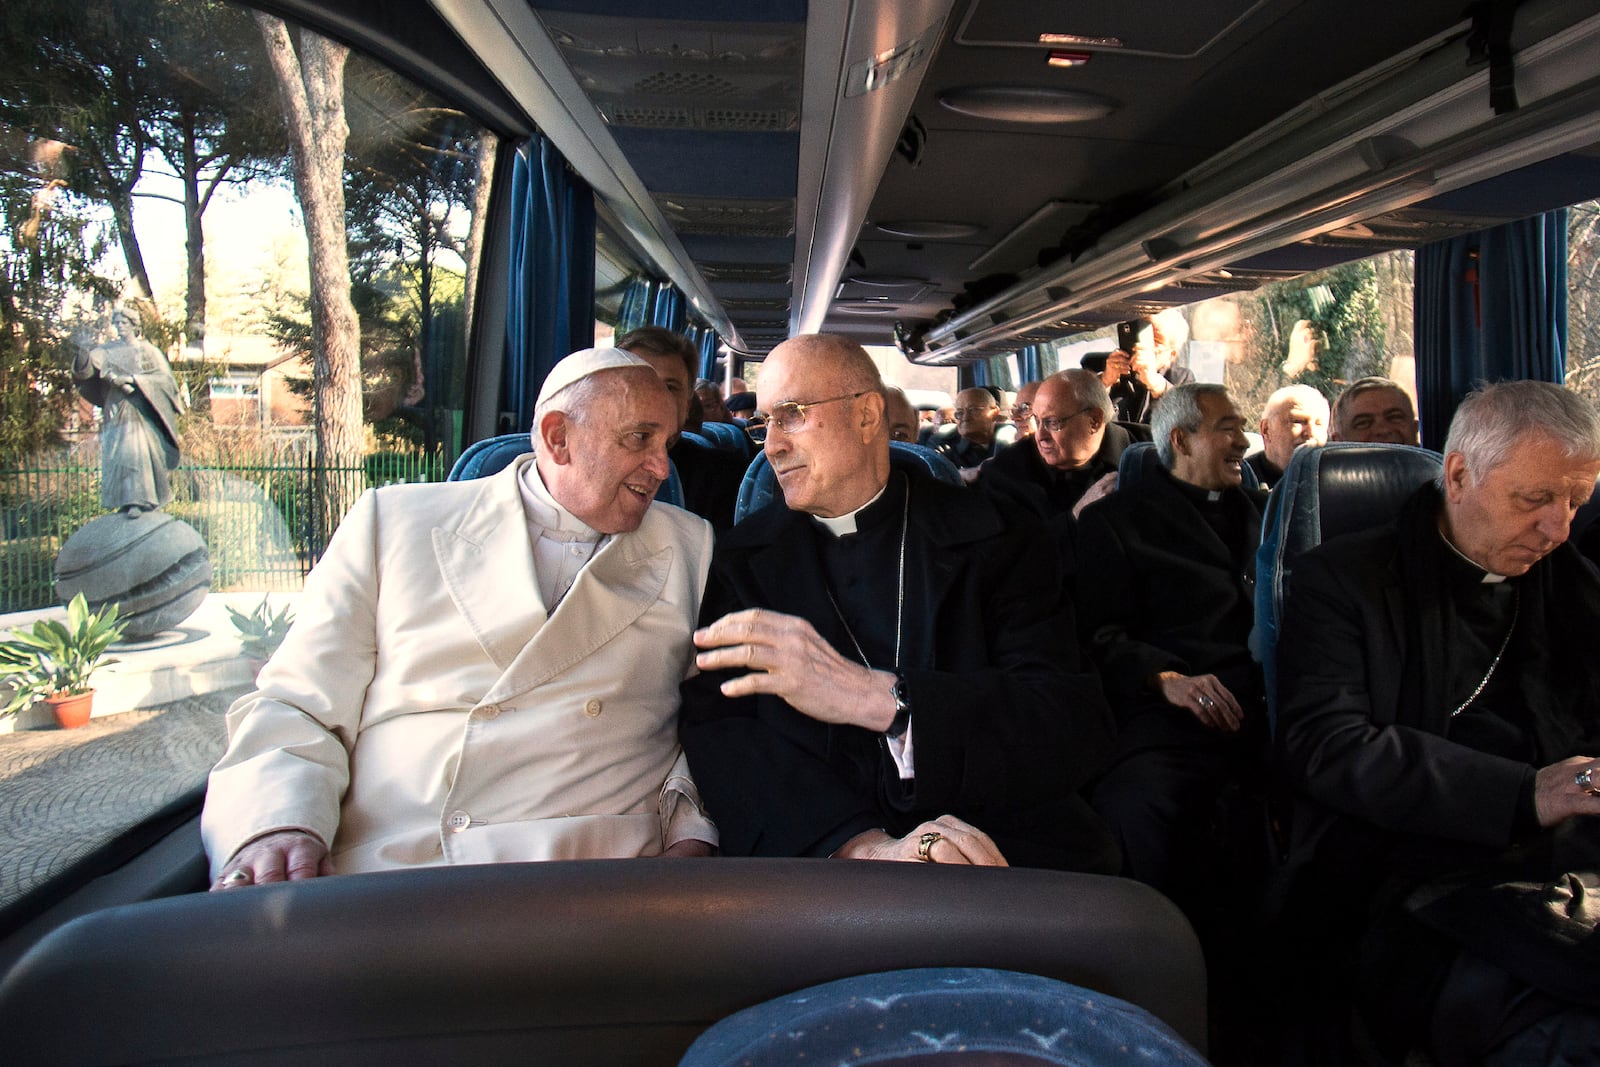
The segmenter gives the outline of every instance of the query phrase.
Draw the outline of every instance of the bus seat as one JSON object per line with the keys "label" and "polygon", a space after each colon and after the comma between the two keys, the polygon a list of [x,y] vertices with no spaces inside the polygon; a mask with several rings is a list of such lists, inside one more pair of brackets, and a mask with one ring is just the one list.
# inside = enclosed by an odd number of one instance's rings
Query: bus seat
{"label": "bus seat", "polygon": [[1122,420],[1113,420],[1113,424],[1122,428],[1129,434],[1130,441],[1137,442],[1148,442],[1152,440],[1152,432],[1149,424]]}
{"label": "bus seat", "polygon": [[723,448],[740,453],[748,458],[750,456],[753,443],[742,428],[731,423],[713,422],[703,422],[699,433],[713,443]]}
{"label": "bus seat", "polygon": [[[447,477],[449,481],[471,480],[497,473],[519,456],[532,450],[531,436],[525,432],[501,435],[475,442],[460,454]],[[676,467],[669,462],[669,476],[658,489],[655,500],[681,507],[684,503],[683,489]],[[714,447],[708,442],[703,442],[705,448]]]}
{"label": "bus seat", "polygon": [[[958,469],[946,458],[930,448],[908,442],[890,441],[891,467],[934,478],[955,485],[963,485]],[[734,516],[735,523],[770,504],[778,492],[778,484],[764,451],[756,454],[740,486]]]}
{"label": "bus seat", "polygon": [[[1149,440],[1134,440],[1120,457],[1117,486],[1119,490],[1131,487],[1150,471],[1163,466],[1154,442]],[[1253,469],[1246,465],[1241,468],[1241,485],[1249,490],[1259,488],[1259,481]]]}
{"label": "bus seat", "polygon": [[[1168,1027],[1138,1006],[1082,987],[1036,975],[980,968],[916,968],[838,980],[792,993],[725,1018],[698,1037],[678,1067],[742,1067],[746,1064],[892,1062],[938,1055],[977,1056],[978,1062],[1088,1067],[1136,1062],[1147,1067],[1206,1067],[1206,1061]],[[938,1019],[938,1044],[929,1041],[928,1019]]]}
{"label": "bus seat", "polygon": [[503,434],[475,442],[467,447],[457,459],[447,477],[449,481],[469,480],[495,473],[507,466],[518,456],[532,450],[531,437],[527,432]]}
{"label": "bus seat", "polygon": [[98,911],[69,922],[37,943],[0,982],[0,1016],[8,1062],[145,1064],[230,1059],[251,1064],[461,1062],[672,1064],[705,1028],[735,1012],[806,987],[857,975],[924,967],[977,967],[1038,974],[1123,999],[1152,1013],[1198,1049],[1206,1049],[1206,972],[1196,937],[1178,909],[1153,889],[1126,879],[1043,870],[821,860],[720,858],[712,860],[600,860],[421,868],[272,884],[217,894],[191,894]]}
{"label": "bus seat", "polygon": [[1256,622],[1252,638],[1253,652],[1262,664],[1268,700],[1269,725],[1276,725],[1276,643],[1285,597],[1296,557],[1327,539],[1392,521],[1405,499],[1419,486],[1434,478],[1443,465],[1440,454],[1414,446],[1348,442],[1295,450],[1285,473],[1271,495],[1262,525],[1262,542],[1257,553]]}

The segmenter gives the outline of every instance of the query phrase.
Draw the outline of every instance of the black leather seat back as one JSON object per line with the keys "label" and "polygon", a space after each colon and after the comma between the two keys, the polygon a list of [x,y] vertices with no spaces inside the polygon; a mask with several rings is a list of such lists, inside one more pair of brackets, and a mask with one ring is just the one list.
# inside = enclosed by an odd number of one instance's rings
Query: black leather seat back
{"label": "black leather seat back", "polygon": [[1271,497],[1263,519],[1262,542],[1257,554],[1256,625],[1253,641],[1266,679],[1270,721],[1276,722],[1276,642],[1295,559],[1327,539],[1391,522],[1412,492],[1436,476],[1443,464],[1440,454],[1417,447],[1390,444],[1334,443],[1322,447],[1297,449]]}
{"label": "black leather seat back", "polygon": [[1042,974],[1113,995],[1150,1010],[1198,1048],[1205,1049],[1205,972],[1194,934],[1173,905],[1149,888],[1123,879],[1045,871],[816,860],[653,860],[513,864],[342,876],[114,908],[75,920],[40,942],[0,983],[0,1016],[8,1061],[19,1063],[130,1063],[227,1057],[230,1063],[339,1063],[482,1062],[672,1064],[703,1029],[730,1013],[822,981],[908,967],[975,966]]}

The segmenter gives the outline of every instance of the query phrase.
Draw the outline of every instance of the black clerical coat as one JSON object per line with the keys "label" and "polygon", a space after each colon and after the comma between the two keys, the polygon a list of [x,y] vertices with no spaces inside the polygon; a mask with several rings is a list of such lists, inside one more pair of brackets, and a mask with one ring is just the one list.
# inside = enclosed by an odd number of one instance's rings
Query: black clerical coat
{"label": "black clerical coat", "polygon": [[[827,856],[855,834],[878,827],[900,837],[926,819],[952,813],[990,834],[1011,864],[1105,872],[1117,867],[1116,845],[1076,790],[1101,770],[1109,754],[1110,718],[1097,678],[1078,666],[1070,603],[1063,597],[1059,563],[1037,519],[1016,505],[926,478],[895,473],[881,501],[862,513],[861,522],[889,522],[895,551],[884,553],[880,568],[894,584],[903,515],[906,532],[906,590],[902,663],[910,705],[915,782],[902,782],[882,736],[854,726],[833,726],[804,716],[774,696],[727,699],[717,689],[728,672],[704,672],[684,683],[679,733],[696,781],[720,832],[722,852],[736,855]],[[810,517],[776,504],[747,519],[718,541],[702,609],[702,625],[744,607],[768,608],[807,619],[843,656],[858,659],[854,640],[829,600],[820,539],[831,536]],[[894,599],[884,596],[883,615],[894,615]]]}
{"label": "black clerical coat", "polygon": [[708,520],[720,534],[732,525],[738,492],[749,462],[741,453],[702,445],[683,437],[669,451],[669,457],[678,471],[684,495],[683,508]]}
{"label": "black clerical coat", "polygon": [[[1450,737],[1463,724],[1450,713],[1468,699],[1494,659],[1480,638],[1472,644],[1481,663],[1460,662],[1471,636],[1449,600],[1451,551],[1438,533],[1439,491],[1426,485],[1408,501],[1396,523],[1330,541],[1297,560],[1279,642],[1278,767],[1294,793],[1290,857],[1275,892],[1283,942],[1298,960],[1317,958],[1333,993],[1359,989],[1395,1029],[1416,1028],[1429,1019],[1429,1001],[1459,944],[1527,983],[1572,1000],[1600,998],[1593,893],[1566,893],[1566,872],[1583,872],[1591,886],[1600,867],[1600,821],[1580,816],[1549,830],[1539,830],[1531,802],[1535,770],[1573,755],[1600,755],[1600,660],[1592,647],[1600,628],[1600,576],[1568,546],[1561,546],[1515,581],[1520,601],[1501,662],[1486,689],[1527,751],[1523,759],[1479,750]],[[1492,1032],[1502,1006],[1486,995],[1477,1007]],[[1347,976],[1360,945],[1361,978]]]}
{"label": "black clerical coat", "polygon": [[1120,425],[1108,424],[1100,447],[1085,466],[1080,477],[1073,477],[1077,472],[1064,473],[1048,466],[1040,456],[1036,438],[1031,436],[999,451],[984,468],[979,484],[986,488],[1009,488],[1021,499],[1032,504],[1043,516],[1070,515],[1072,508],[1092,484],[1104,475],[1117,471],[1121,456],[1131,442],[1130,433]]}
{"label": "black clerical coat", "polygon": [[[1460,641],[1460,623],[1438,602],[1436,576],[1449,548],[1436,531],[1440,493],[1428,485],[1408,501],[1397,524],[1336,539],[1297,561],[1278,648],[1279,678],[1278,756],[1283,772],[1301,796],[1294,818],[1298,850],[1309,850],[1337,813],[1383,831],[1499,849],[1512,843],[1519,804],[1525,805],[1537,767],[1577,754],[1600,755],[1600,660],[1593,645],[1600,632],[1600,577],[1568,546],[1562,546],[1517,580],[1521,599],[1517,638],[1507,649],[1501,681],[1522,690],[1534,762],[1481,752],[1450,739],[1450,712],[1470,695],[1477,672],[1463,682],[1445,677],[1446,647]],[[1532,660],[1540,664],[1533,676],[1521,677]]]}
{"label": "black clerical coat", "polygon": [[1183,743],[1211,736],[1189,710],[1170,706],[1149,683],[1156,674],[1168,670],[1188,675],[1215,674],[1251,713],[1263,698],[1259,670],[1246,647],[1253,622],[1254,552],[1260,538],[1260,513],[1265,494],[1259,490],[1229,489],[1223,497],[1238,518],[1236,543],[1227,544],[1201,514],[1188,492],[1163,469],[1155,469],[1133,485],[1087,507],[1080,516],[1077,533],[1077,606],[1082,637],[1100,671],[1119,723],[1119,751]]}

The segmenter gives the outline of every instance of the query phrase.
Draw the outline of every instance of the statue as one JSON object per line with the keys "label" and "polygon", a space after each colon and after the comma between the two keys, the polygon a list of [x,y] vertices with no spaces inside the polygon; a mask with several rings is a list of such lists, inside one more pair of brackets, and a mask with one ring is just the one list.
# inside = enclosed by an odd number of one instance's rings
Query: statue
{"label": "statue", "polygon": [[121,307],[111,314],[116,339],[77,355],[72,372],[84,397],[102,408],[101,449],[102,481],[101,496],[104,507],[132,515],[164,507],[172,498],[169,476],[179,463],[178,417],[184,406],[179,386],[161,352],[138,334],[138,320],[132,312]]}

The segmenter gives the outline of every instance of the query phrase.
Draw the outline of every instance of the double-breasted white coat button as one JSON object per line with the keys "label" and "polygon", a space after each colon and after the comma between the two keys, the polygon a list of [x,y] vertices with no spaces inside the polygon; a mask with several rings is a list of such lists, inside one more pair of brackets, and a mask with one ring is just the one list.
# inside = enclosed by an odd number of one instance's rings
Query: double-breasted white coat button
{"label": "double-breasted white coat button", "polygon": [[601,714],[603,706],[601,700],[597,698],[591,698],[584,704],[584,714],[589,717],[597,717]]}
{"label": "double-breasted white coat button", "polygon": [[460,833],[469,827],[471,823],[471,817],[464,811],[455,811],[450,814],[445,822],[447,826],[453,833]]}

